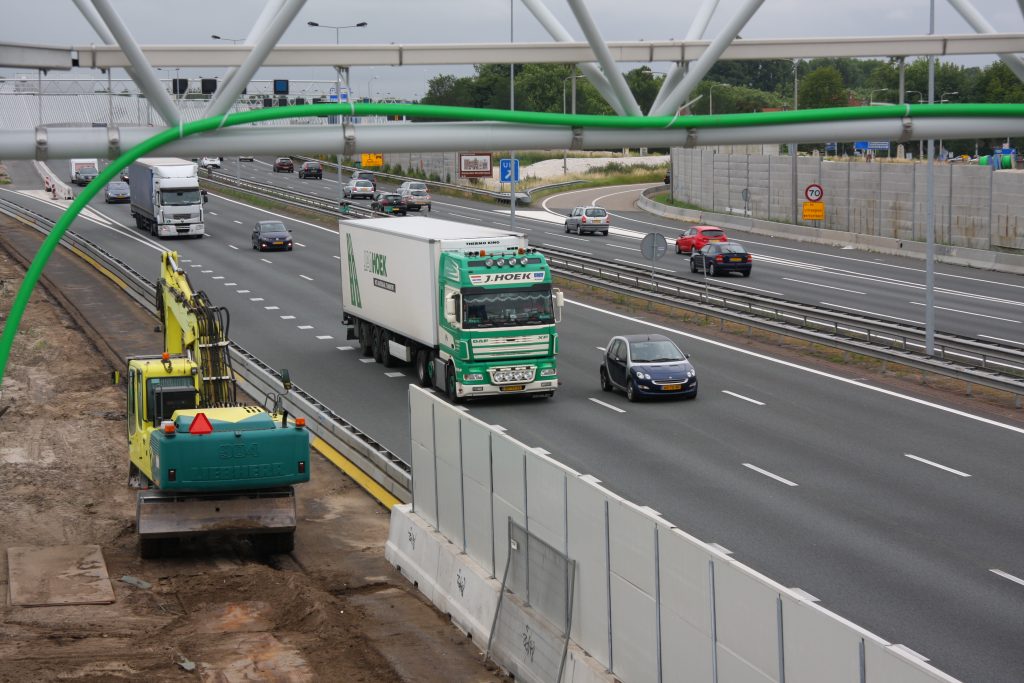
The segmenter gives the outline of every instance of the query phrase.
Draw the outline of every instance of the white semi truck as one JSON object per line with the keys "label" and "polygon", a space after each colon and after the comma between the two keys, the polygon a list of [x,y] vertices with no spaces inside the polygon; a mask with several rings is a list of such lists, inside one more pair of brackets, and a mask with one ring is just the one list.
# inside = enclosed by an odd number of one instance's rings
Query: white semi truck
{"label": "white semi truck", "polygon": [[348,339],[357,339],[362,352],[389,367],[400,361],[412,363],[420,386],[433,386],[456,401],[469,397],[517,394],[552,395],[559,385],[556,361],[558,339],[555,324],[560,318],[563,299],[561,292],[552,288],[551,273],[543,255],[528,247],[525,234],[418,216],[414,217],[339,221],[342,273],[343,323],[348,326]]}
{"label": "white semi truck", "polygon": [[199,187],[196,163],[176,158],[140,158],[130,166],[128,172],[131,202],[131,213],[139,229],[146,230],[152,235],[158,237],[191,236],[201,238],[205,233],[204,210],[203,205],[206,201],[206,193]]}

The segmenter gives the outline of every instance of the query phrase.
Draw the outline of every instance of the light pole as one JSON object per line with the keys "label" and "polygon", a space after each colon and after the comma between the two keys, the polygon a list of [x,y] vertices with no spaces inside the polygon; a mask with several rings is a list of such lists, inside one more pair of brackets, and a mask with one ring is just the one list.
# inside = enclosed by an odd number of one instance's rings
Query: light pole
{"label": "light pole", "polygon": [[[571,108],[571,112],[574,116],[576,113],[576,80],[577,76],[576,67],[574,64],[572,76],[563,77],[563,114],[566,114],[566,90],[565,86],[567,81],[571,79],[572,83],[571,94],[572,92]],[[567,175],[567,150],[563,150],[563,175]]]}
{"label": "light pole", "polygon": [[[307,25],[311,27],[321,27],[336,30],[336,45],[340,45],[340,30],[344,28],[357,28],[366,27],[368,24],[364,21],[351,25],[344,25],[340,26],[330,25],[326,25],[313,21],[307,21]],[[340,150],[336,157],[338,177],[339,197],[339,206],[343,202],[341,170],[341,157]],[[341,102],[340,90],[341,86],[341,71],[343,67],[336,66],[336,93],[337,103]],[[339,116],[339,121],[343,120]]]}
{"label": "light pole", "polygon": [[243,39],[237,39],[222,37],[218,35],[214,34],[210,38],[217,40],[228,41],[233,44],[237,44],[245,41]]}
{"label": "light pole", "polygon": [[[791,210],[792,222],[794,225],[798,224],[798,207],[797,190],[798,172],[797,165],[798,161],[797,148],[797,143],[791,143],[790,147],[791,165],[791,175],[792,205]],[[794,87],[794,94],[793,111],[798,110],[798,76],[799,58],[793,59]]]}
{"label": "light pole", "polygon": [[869,98],[869,106],[874,104],[873,95],[877,92],[881,92],[888,91],[888,88],[881,88],[879,89],[875,89],[870,91]]}
{"label": "light pole", "polygon": [[725,83],[715,83],[710,86],[709,91],[709,115],[713,115],[713,89],[716,87],[731,87],[731,84]]}
{"label": "light pole", "polygon": [[[959,95],[958,91],[954,91],[950,92],[943,92],[940,96],[939,103],[945,103],[951,101],[945,98],[946,95]],[[943,143],[942,139],[939,139],[939,144],[938,151],[940,160],[944,160],[946,156],[943,152]]]}
{"label": "light pole", "polygon": [[[913,90],[906,90],[904,94],[909,94],[914,93],[918,94],[919,98],[917,103],[921,104],[923,100],[923,94],[921,91]],[[924,143],[923,139],[919,139],[919,159],[924,157],[924,151],[923,147]]]}
{"label": "light pole", "polygon": [[372,103],[373,99],[372,88],[372,82],[380,77],[378,75],[374,75],[368,80],[367,93],[368,100]]}

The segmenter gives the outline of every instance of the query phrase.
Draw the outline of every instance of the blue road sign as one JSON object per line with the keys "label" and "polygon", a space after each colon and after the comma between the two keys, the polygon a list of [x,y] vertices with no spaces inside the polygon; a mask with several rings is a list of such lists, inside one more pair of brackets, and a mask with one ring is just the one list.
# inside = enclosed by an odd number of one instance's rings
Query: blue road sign
{"label": "blue road sign", "polygon": [[[499,181],[504,183],[505,182],[513,182],[513,159],[499,159]],[[519,159],[514,159],[514,181],[519,183],[520,177],[519,175],[520,169]]]}
{"label": "blue road sign", "polygon": [[836,151],[837,147],[837,143],[833,142],[828,142],[830,143],[826,143],[825,150],[831,152],[832,152]]}

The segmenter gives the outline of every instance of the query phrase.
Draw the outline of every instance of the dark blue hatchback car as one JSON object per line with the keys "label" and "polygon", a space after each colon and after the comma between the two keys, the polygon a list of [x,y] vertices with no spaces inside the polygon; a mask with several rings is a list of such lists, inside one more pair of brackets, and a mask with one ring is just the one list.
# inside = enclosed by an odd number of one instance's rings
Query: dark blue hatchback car
{"label": "dark blue hatchback car", "polygon": [[687,354],[683,353],[671,339],[661,334],[638,334],[613,337],[608,343],[600,370],[601,388],[605,391],[624,390],[628,400],[635,401],[642,397],[658,397],[675,396],[693,398],[697,396],[698,384],[696,374]]}

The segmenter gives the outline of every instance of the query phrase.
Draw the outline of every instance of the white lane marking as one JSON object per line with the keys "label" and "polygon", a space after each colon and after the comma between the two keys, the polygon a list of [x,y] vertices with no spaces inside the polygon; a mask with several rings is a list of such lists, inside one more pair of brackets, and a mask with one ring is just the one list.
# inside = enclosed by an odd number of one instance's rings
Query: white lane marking
{"label": "white lane marking", "polygon": [[574,240],[588,242],[587,238],[578,237],[574,237],[567,234],[557,233],[552,232],[548,231],[544,231],[544,234],[546,234],[557,237],[562,237],[568,239],[572,239]]}
{"label": "white lane marking", "polygon": [[838,304],[822,301],[818,303],[822,305],[850,311],[858,313],[863,313],[871,316],[887,318],[917,325],[923,325],[923,322],[913,320],[896,316],[891,316],[875,312],[844,306]]}
{"label": "white lane marking", "polygon": [[301,330],[306,330],[313,329],[315,328],[311,325],[300,325],[296,327]]}
{"label": "white lane marking", "polygon": [[212,216],[217,216],[218,214],[214,212],[210,211],[207,213]]}
{"label": "white lane marking", "polygon": [[727,390],[722,390],[722,393],[726,394],[745,401],[761,406],[765,405],[765,403]]}
{"label": "white lane marking", "polygon": [[[214,272],[213,270],[202,270],[201,273],[204,274],[208,274]],[[197,266],[192,266],[195,267]]]}
{"label": "white lane marking", "polygon": [[360,358],[359,361],[363,363],[374,363],[376,359],[372,358]]}
{"label": "white lane marking", "polygon": [[238,247],[228,244],[229,248],[236,250],[238,250]]}
{"label": "white lane marking", "polygon": [[304,279],[308,281],[313,281],[313,278],[307,276],[302,274],[299,275],[299,276]]}
{"label": "white lane marking", "polygon": [[250,293],[250,290],[237,290],[236,293],[242,294],[246,294]]}
{"label": "white lane marking", "polygon": [[449,215],[467,219],[470,220],[484,220],[483,218],[474,216],[469,216],[453,212],[449,212]]}
{"label": "white lane marking", "polygon": [[[613,259],[617,262],[626,263],[632,265],[641,267],[650,270],[651,266],[649,264],[639,263],[634,262],[621,259]],[[671,269],[667,269],[658,267],[654,267],[655,270],[659,270],[664,272],[673,273],[677,271]]]}
{"label": "white lane marking", "polygon": [[632,251],[637,252],[641,251],[640,250],[639,248],[629,247],[621,245],[613,244],[608,244],[608,246],[623,249]]}
{"label": "white lane marking", "polygon": [[337,350],[342,351],[350,351],[354,350],[354,347],[350,346],[339,346],[338,345]]}
{"label": "white lane marking", "polygon": [[[516,213],[516,217],[547,223],[564,223],[565,219],[564,215],[553,215],[547,211],[525,210],[517,208]],[[510,209],[494,209],[493,213],[508,215],[512,214]]]}
{"label": "white lane marking", "polygon": [[264,298],[260,297],[253,297],[255,298],[250,298],[250,302],[251,301],[255,302],[264,301]]}
{"label": "white lane marking", "polygon": [[587,252],[566,247],[558,245],[538,243],[537,247],[538,246],[545,246],[552,247],[569,251],[580,254],[585,255],[591,256],[593,254],[591,252]]}
{"label": "white lane marking", "polygon": [[596,348],[603,353],[607,351],[606,347],[597,346]]}
{"label": "white lane marking", "polygon": [[332,229],[301,220],[291,216],[269,211],[265,209],[254,207],[248,204],[219,195],[214,195],[220,200],[243,206],[250,210],[254,209],[268,215],[283,219],[293,224],[299,224],[307,226],[329,233],[337,234],[337,229]]}
{"label": "white lane marking", "polygon": [[814,286],[814,287],[841,291],[863,295],[865,294],[865,292],[854,290],[831,286],[799,280],[792,278],[784,277],[783,280]]}
{"label": "white lane marking", "polygon": [[260,260],[266,263],[271,264],[273,262],[265,258],[261,258]]}
{"label": "white lane marking", "polygon": [[1006,339],[983,334],[978,334],[979,337],[991,339],[997,341],[1011,344],[1020,346],[1024,346],[1024,342],[1013,340]]}
{"label": "white lane marking", "polygon": [[283,320],[293,320],[297,317],[293,315],[282,315],[279,317]]}
{"label": "white lane marking", "polygon": [[1024,586],[1024,580],[1001,570],[992,568],[994,569],[990,569],[991,572],[1001,577],[1021,585]]}
{"label": "white lane marking", "polygon": [[967,473],[942,465],[915,455],[907,453],[903,454],[909,458],[962,477],[970,477],[971,475]]}
{"label": "white lane marking", "polygon": [[[961,314],[992,319],[1005,322],[1020,324],[1022,321],[977,313],[956,309],[939,306],[935,306],[936,309],[959,313]],[[919,306],[925,306],[926,304],[922,302],[918,302],[910,301],[909,304]]]}
{"label": "white lane marking", "polygon": [[237,283],[233,282],[225,282],[227,283],[222,283],[226,286],[237,286]]}
{"label": "white lane marking", "polygon": [[237,224],[243,224],[243,222],[238,220],[234,220],[233,222]]}
{"label": "white lane marking", "polygon": [[609,404],[598,399],[590,397],[589,400],[597,404],[614,411],[620,413],[625,413],[626,411],[615,406]]}
{"label": "white lane marking", "polygon": [[265,310],[279,310],[279,307],[277,306],[265,306]]}
{"label": "white lane marking", "polygon": [[333,335],[318,335],[315,337],[319,340],[328,340],[333,339]]}
{"label": "white lane marking", "polygon": [[387,372],[383,373],[388,377],[391,378],[395,378],[404,376],[404,373],[396,371],[392,372]]}
{"label": "white lane marking", "polygon": [[296,242],[293,243],[297,246],[304,247],[306,247],[306,245],[302,243]]}
{"label": "white lane marking", "polygon": [[[202,268],[203,266],[199,264],[191,264],[190,267],[193,268]],[[210,272],[212,272],[211,270]]]}
{"label": "white lane marking", "polygon": [[764,289],[730,282],[729,286],[757,291],[781,297],[784,296],[782,293]]}
{"label": "white lane marking", "polygon": [[[225,279],[225,276],[213,276],[212,279],[215,280],[221,280]],[[204,272],[206,272],[205,270]]]}
{"label": "white lane marking", "polygon": [[1020,434],[1024,434],[1024,428],[991,419],[880,387],[871,385],[857,380],[839,376],[820,370],[752,351],[691,333],[661,325],[575,301],[566,299],[567,303],[605,315],[668,332],[735,352],[810,374],[853,386],[912,403]]}
{"label": "white lane marking", "polygon": [[334,260],[335,259],[340,260],[340,256],[336,255],[333,255]]}
{"label": "white lane marking", "polygon": [[743,463],[743,466],[755,471],[763,475],[778,481],[792,487],[798,486],[798,484],[754,465],[747,463]]}

